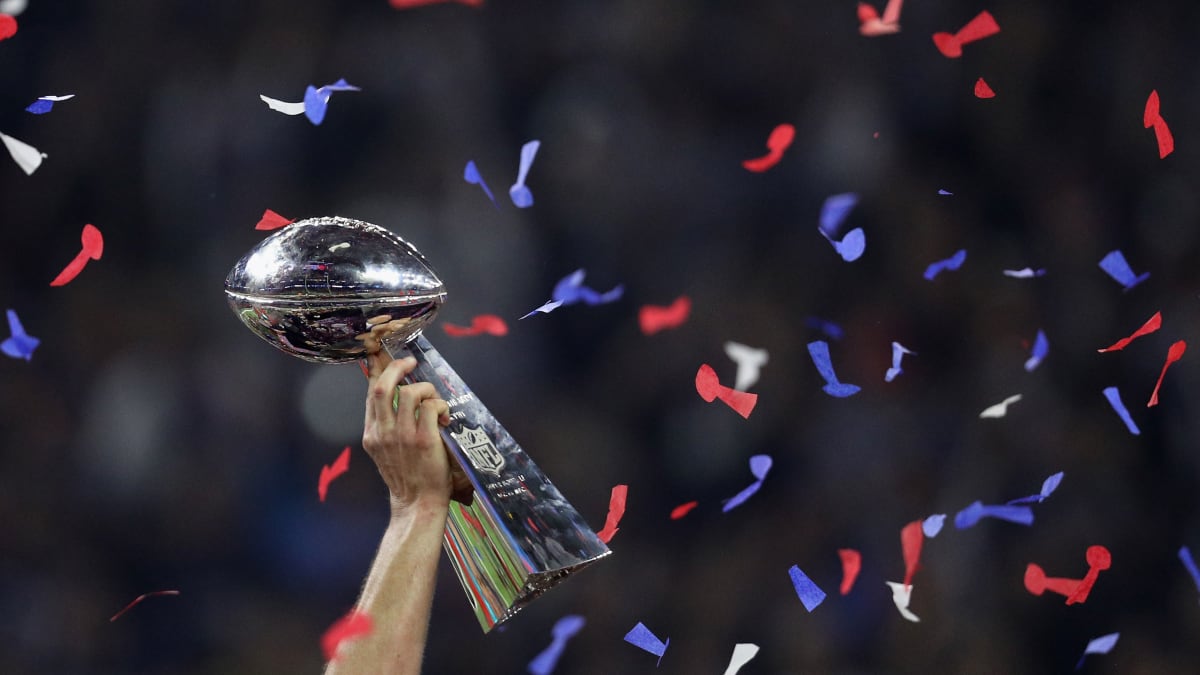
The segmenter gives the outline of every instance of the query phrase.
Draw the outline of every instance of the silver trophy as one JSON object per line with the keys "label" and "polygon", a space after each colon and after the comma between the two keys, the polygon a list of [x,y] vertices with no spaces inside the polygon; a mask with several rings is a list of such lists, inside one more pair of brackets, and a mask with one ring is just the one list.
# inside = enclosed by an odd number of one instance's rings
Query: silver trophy
{"label": "silver trophy", "polygon": [[382,345],[393,358],[415,357],[418,365],[406,381],[430,381],[450,407],[451,423],[442,430],[443,438],[475,489],[469,504],[452,500],[443,545],[485,633],[571,574],[611,552],[420,331],[430,324],[447,296],[442,282],[416,247],[389,231],[370,223],[337,217],[300,220],[268,236],[239,260],[226,278],[227,301],[243,323],[264,340],[293,356],[319,363],[352,362],[365,357],[364,337],[381,324],[388,325]]}

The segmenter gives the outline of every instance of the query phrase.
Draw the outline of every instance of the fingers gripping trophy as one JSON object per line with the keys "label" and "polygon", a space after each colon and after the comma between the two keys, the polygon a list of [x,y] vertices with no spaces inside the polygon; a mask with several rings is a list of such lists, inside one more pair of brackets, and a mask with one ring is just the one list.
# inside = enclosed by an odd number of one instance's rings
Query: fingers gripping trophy
{"label": "fingers gripping trophy", "polygon": [[370,223],[337,217],[300,220],[270,235],[239,260],[226,279],[226,295],[231,308],[252,332],[288,354],[317,363],[343,363],[364,359],[370,346],[379,344],[396,360],[412,355],[418,363],[405,382],[429,381],[450,407],[450,424],[442,429],[443,439],[471,485],[471,490],[454,496],[442,544],[485,633],[572,573],[610,553],[608,548],[422,334],[446,298],[444,285],[418,249],[392,232]]}

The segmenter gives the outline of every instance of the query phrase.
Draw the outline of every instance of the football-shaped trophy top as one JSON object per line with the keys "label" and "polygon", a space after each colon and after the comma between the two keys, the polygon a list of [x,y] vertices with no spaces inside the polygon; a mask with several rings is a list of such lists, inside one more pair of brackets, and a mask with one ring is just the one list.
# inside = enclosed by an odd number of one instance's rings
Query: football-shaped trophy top
{"label": "football-shaped trophy top", "polygon": [[225,290],[230,307],[250,330],[277,348],[305,360],[324,363],[349,362],[365,356],[365,339],[377,325],[388,324],[383,340],[404,342],[413,338],[431,322],[446,296],[444,285],[423,255],[411,244],[390,231],[370,223],[339,217],[322,217],[296,221],[265,238],[237,262],[226,279]]}

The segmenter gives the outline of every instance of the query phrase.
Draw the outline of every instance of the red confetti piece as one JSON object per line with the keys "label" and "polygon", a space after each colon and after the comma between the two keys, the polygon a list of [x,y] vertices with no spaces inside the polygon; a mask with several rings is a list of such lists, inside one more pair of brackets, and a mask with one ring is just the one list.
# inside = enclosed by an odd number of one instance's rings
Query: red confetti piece
{"label": "red confetti piece", "polygon": [[1087,548],[1086,557],[1089,569],[1084,578],[1079,580],[1066,578],[1048,577],[1040,566],[1030,563],[1027,567],[1024,578],[1024,585],[1030,593],[1040,596],[1047,590],[1065,596],[1067,605],[1085,602],[1098,578],[1099,572],[1110,568],[1112,561],[1111,554],[1105,546],[1094,545]]}
{"label": "red confetti piece", "polygon": [[994,98],[996,95],[994,91],[983,78],[979,78],[975,84],[974,91],[975,96],[982,99],[987,99]]}
{"label": "red confetti piece", "polygon": [[625,511],[628,488],[628,485],[615,485],[611,490],[609,509],[604,528],[596,534],[606,545],[619,530],[617,526]]}
{"label": "red confetti piece", "polygon": [[447,323],[442,326],[447,334],[454,337],[471,336],[486,334],[497,336],[505,336],[508,332],[508,327],[501,317],[490,314],[485,314],[474,317],[470,325],[466,327]]}
{"label": "red confetti piece", "polygon": [[337,621],[325,632],[321,639],[321,645],[326,661],[332,661],[336,658],[337,650],[343,641],[371,634],[373,627],[373,623],[369,615],[352,609],[348,614]]}
{"label": "red confetti piece", "polygon": [[268,231],[278,229],[295,222],[295,219],[289,219],[277,213],[270,209],[266,209],[263,214],[259,222],[256,224],[255,229]]}
{"label": "red confetti piece", "polygon": [[326,497],[329,484],[335,479],[348,471],[350,458],[350,448],[348,445],[333,463],[322,467],[319,478],[318,489],[319,501],[324,502]]}
{"label": "red confetti piece", "polygon": [[110,618],[110,623],[114,621],[147,598],[157,596],[172,595],[176,596],[180,595],[180,591],[176,590],[164,590],[146,593],[141,595],[136,598],[123,609],[118,612]]}
{"label": "red confetti piece", "polygon": [[691,302],[687,296],[681,296],[668,306],[645,305],[640,308],[638,318],[641,331],[646,335],[651,335],[660,331],[677,327],[683,324],[690,314]]}
{"label": "red confetti piece", "polygon": [[437,4],[447,4],[451,2],[455,2],[469,6],[475,7],[479,7],[483,5],[483,0],[389,0],[389,4],[396,9],[406,9]]}
{"label": "red confetti piece", "polygon": [[790,124],[779,124],[770,134],[767,141],[768,154],[762,157],[743,161],[743,167],[752,172],[764,172],[777,164],[781,159],[784,152],[793,142],[795,135],[795,127]]}
{"label": "red confetti piece", "polygon": [[1152,90],[1146,103],[1143,122],[1145,128],[1154,128],[1159,150],[1160,159],[1164,158],[1174,150],[1174,140],[1169,128],[1160,113],[1160,101],[1156,90]]}
{"label": "red confetti piece", "polygon": [[706,402],[711,402],[715,399],[719,399],[745,418],[749,417],[757,402],[757,394],[743,392],[721,385],[715,372],[708,364],[702,364],[697,373],[695,383],[697,391]]}
{"label": "red confetti piece", "polygon": [[911,581],[918,567],[918,563],[923,543],[924,535],[921,519],[906,525],[901,532],[902,552],[906,570],[903,583],[906,587],[911,585]]}
{"label": "red confetti piece", "polygon": [[677,520],[682,518],[695,508],[697,507],[699,502],[695,501],[682,504],[676,507],[671,511],[670,518],[673,520]]}
{"label": "red confetti piece", "polygon": [[860,22],[860,34],[870,37],[897,33],[901,29],[898,22],[903,0],[889,0],[881,17],[875,8],[868,4],[860,2],[857,7],[857,15]]}
{"label": "red confetti piece", "polygon": [[843,577],[840,588],[840,594],[844,596],[848,594],[853,586],[861,569],[861,555],[859,551],[852,549],[839,549],[838,553],[841,559],[843,570]]}
{"label": "red confetti piece", "polygon": [[1152,407],[1158,404],[1158,394],[1167,370],[1169,366],[1180,359],[1186,351],[1186,341],[1180,340],[1170,346],[1166,360],[1147,406]]}
{"label": "red confetti piece", "polygon": [[5,14],[0,14],[0,40],[4,40],[10,38],[17,32],[18,26],[15,17]]}
{"label": "red confetti piece", "polygon": [[1161,328],[1161,312],[1156,312],[1146,323],[1129,336],[1121,339],[1109,347],[1097,350],[1101,353],[1122,350],[1138,337],[1144,336],[1155,332]]}
{"label": "red confetti piece", "polygon": [[1110,569],[1112,562],[1111,553],[1105,546],[1095,545],[1089,547],[1086,553],[1086,559],[1089,566],[1089,570],[1072,595],[1067,598],[1065,604],[1069,605],[1085,602],[1098,577],[1100,571]]}
{"label": "red confetti piece", "polygon": [[933,34],[932,38],[939,51],[948,58],[961,58],[963,46],[972,42],[980,40],[1000,32],[1000,28],[992,15],[988,11],[983,11],[956,33],[940,32]]}
{"label": "red confetti piece", "polygon": [[86,224],[82,231],[82,250],[50,284],[52,287],[65,285],[74,279],[84,268],[89,260],[100,260],[103,250],[103,238],[101,233],[94,225]]}

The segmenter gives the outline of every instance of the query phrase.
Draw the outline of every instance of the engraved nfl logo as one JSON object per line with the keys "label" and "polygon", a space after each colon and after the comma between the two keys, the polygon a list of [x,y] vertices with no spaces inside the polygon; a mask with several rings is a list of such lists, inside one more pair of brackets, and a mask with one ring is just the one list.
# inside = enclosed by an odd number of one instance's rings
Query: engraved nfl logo
{"label": "engraved nfl logo", "polygon": [[505,463],[504,457],[492,442],[488,434],[478,427],[464,427],[460,433],[450,432],[451,436],[460,447],[477,470],[493,474],[498,477]]}

